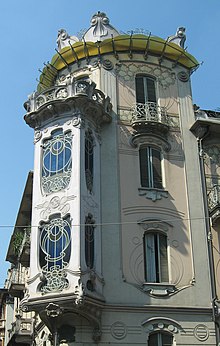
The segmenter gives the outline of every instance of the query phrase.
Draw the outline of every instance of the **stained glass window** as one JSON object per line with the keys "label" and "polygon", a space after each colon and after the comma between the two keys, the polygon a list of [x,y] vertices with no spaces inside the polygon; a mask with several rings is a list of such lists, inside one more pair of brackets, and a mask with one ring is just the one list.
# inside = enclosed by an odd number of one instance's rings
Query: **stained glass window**
{"label": "stained glass window", "polygon": [[86,264],[91,270],[94,266],[94,245],[95,247],[94,238],[94,222],[93,218],[91,214],[90,214],[86,217],[85,224],[85,254]]}
{"label": "stained glass window", "polygon": [[93,186],[93,179],[94,153],[94,139],[91,130],[87,130],[85,134],[85,173],[86,183],[87,189],[91,192],[92,192]]}
{"label": "stained glass window", "polygon": [[45,280],[40,290],[45,293],[55,291],[60,291],[67,287],[68,283],[66,277],[65,269],[68,265],[70,257],[71,245],[71,231],[70,222],[69,218],[65,219],[59,218],[53,218],[47,223],[42,224],[40,228],[39,242],[40,264]]}
{"label": "stained glass window", "polygon": [[72,154],[71,156],[72,148],[72,136],[70,132],[63,134],[62,128],[52,132],[52,137],[43,142],[43,151],[42,174],[42,183],[43,191],[48,194],[59,191],[68,187],[70,180],[72,168]]}

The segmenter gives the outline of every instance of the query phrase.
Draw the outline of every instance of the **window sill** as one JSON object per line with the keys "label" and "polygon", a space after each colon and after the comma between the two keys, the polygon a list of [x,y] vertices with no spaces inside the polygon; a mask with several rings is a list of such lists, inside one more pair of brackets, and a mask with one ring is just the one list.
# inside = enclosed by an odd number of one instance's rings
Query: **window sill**
{"label": "window sill", "polygon": [[175,285],[167,283],[144,283],[142,287],[144,291],[145,292],[149,294],[150,296],[155,297],[165,297],[175,293],[176,290]]}
{"label": "window sill", "polygon": [[168,196],[168,191],[167,191],[163,189],[154,188],[150,188],[140,187],[142,188],[138,188],[139,194],[139,196],[145,196],[145,198],[150,199],[154,202],[157,200],[161,200],[163,198],[161,197],[167,198]]}

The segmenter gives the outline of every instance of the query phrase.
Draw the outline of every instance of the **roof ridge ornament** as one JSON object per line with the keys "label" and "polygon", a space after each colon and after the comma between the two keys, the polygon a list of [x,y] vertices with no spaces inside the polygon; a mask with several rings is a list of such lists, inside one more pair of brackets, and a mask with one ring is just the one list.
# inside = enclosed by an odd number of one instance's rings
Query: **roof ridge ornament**
{"label": "roof ridge ornament", "polygon": [[62,29],[58,30],[58,36],[56,42],[57,42],[58,50],[59,51],[63,50],[61,49],[63,48],[71,45],[79,41],[79,39],[75,36],[70,36],[65,29]]}
{"label": "roof ridge ornament", "polygon": [[98,42],[108,38],[114,37],[120,35],[120,34],[113,26],[109,24],[111,22],[110,21],[106,14],[103,12],[98,11],[98,12],[93,15],[90,22],[91,26],[86,32],[83,37],[84,41]]}
{"label": "roof ridge ornament", "polygon": [[184,46],[186,39],[185,31],[186,31],[185,27],[181,27],[177,28],[176,34],[172,36],[169,36],[167,40],[169,41],[167,42],[171,42],[174,43],[178,45],[182,48],[184,48]]}

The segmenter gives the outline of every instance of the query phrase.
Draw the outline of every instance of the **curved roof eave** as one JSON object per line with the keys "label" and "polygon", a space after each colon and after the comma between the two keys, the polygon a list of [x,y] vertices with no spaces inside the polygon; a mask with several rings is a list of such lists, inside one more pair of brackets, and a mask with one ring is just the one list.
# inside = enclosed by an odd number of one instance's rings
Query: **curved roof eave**
{"label": "curved roof eave", "polygon": [[[199,65],[198,61],[181,47],[174,43],[168,42],[161,38],[154,36],[139,35],[120,35],[111,39],[106,39],[100,42],[77,42],[70,46],[64,47],[61,51],[54,55],[49,66],[57,72],[73,63],[89,57],[112,53],[135,52],[143,52],[143,54],[152,54],[162,58],[166,58],[170,60],[178,63],[189,69],[193,69]],[[40,77],[40,82],[39,89],[42,90],[51,87],[54,80],[55,74],[48,72],[48,67],[45,67]]]}

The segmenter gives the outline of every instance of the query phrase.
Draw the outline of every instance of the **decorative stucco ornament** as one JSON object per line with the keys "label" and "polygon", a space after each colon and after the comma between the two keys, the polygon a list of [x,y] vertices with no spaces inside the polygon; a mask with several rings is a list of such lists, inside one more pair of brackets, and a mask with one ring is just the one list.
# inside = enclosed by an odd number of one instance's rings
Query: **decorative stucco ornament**
{"label": "decorative stucco ornament", "polygon": [[177,30],[176,34],[172,36],[168,37],[168,42],[170,42],[174,43],[178,45],[182,48],[184,48],[184,46],[186,39],[185,30],[187,30],[183,27],[179,27]]}
{"label": "decorative stucco ornament", "polygon": [[61,51],[62,49],[63,48],[71,45],[79,41],[79,39],[75,36],[69,36],[66,30],[64,29],[60,29],[58,32],[57,43],[58,47],[58,51]]}
{"label": "decorative stucco ornament", "polygon": [[109,19],[106,15],[105,13],[99,11],[95,14],[94,14],[91,20],[91,26],[86,32],[83,37],[84,42],[85,41],[89,41],[94,42],[101,41],[105,39],[114,37],[120,35],[118,31],[112,26],[109,23]]}

